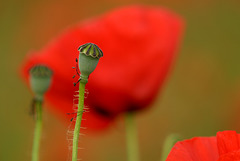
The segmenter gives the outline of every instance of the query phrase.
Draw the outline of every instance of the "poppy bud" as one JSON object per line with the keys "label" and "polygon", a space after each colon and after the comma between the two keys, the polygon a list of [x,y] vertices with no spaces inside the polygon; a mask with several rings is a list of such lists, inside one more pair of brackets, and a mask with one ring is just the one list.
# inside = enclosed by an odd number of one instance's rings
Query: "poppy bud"
{"label": "poppy bud", "polygon": [[79,69],[81,73],[80,79],[81,77],[81,82],[86,83],[87,83],[89,75],[93,72],[97,65],[99,60],[99,58],[103,56],[103,53],[101,49],[96,45],[92,43],[87,43],[85,44],[80,46],[78,50],[79,50]]}
{"label": "poppy bud", "polygon": [[42,65],[38,65],[33,67],[32,67],[30,71],[30,84],[31,88],[34,93],[37,100],[41,101],[43,100],[43,96],[44,94],[48,89],[51,83],[51,81],[52,71],[47,67]]}

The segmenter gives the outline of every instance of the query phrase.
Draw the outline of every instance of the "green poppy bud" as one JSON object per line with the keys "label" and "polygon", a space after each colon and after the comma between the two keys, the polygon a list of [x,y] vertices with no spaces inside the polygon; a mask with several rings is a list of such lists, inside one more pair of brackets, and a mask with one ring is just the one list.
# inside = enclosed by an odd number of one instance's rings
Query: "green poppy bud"
{"label": "green poppy bud", "polygon": [[85,44],[80,46],[78,50],[79,50],[79,69],[81,73],[80,79],[81,79],[80,81],[84,83],[87,83],[89,75],[93,72],[97,65],[99,60],[103,55],[103,53],[101,49],[96,45],[92,43],[87,43]]}
{"label": "green poppy bud", "polygon": [[33,92],[34,93],[37,100],[41,101],[43,100],[43,96],[44,94],[48,89],[51,83],[51,81],[52,71],[47,67],[42,65],[38,65],[33,67],[32,67],[30,71],[30,86]]}

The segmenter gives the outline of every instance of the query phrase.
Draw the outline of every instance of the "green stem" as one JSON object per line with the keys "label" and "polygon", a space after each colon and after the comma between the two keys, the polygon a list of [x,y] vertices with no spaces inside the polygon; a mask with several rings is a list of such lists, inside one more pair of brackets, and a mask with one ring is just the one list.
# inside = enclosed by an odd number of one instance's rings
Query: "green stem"
{"label": "green stem", "polygon": [[175,144],[176,142],[180,140],[180,136],[177,134],[170,134],[165,140],[163,146],[163,148],[161,157],[161,161],[165,161],[167,158],[172,148]]}
{"label": "green stem", "polygon": [[42,102],[40,101],[36,101],[36,115],[37,115],[35,128],[34,135],[33,143],[32,152],[32,161],[38,161],[39,157],[39,152],[40,140],[41,136],[42,124]]}
{"label": "green stem", "polygon": [[125,120],[126,131],[126,135],[127,149],[128,161],[137,161],[141,160],[139,158],[138,139],[137,134],[137,129],[136,125],[134,121],[134,113],[132,112],[128,112],[130,113],[126,113]]}
{"label": "green stem", "polygon": [[72,158],[72,161],[77,161],[78,147],[78,142],[80,130],[82,117],[84,106],[84,101],[85,85],[87,84],[80,81],[79,86],[79,101],[77,114],[75,126],[73,140]]}

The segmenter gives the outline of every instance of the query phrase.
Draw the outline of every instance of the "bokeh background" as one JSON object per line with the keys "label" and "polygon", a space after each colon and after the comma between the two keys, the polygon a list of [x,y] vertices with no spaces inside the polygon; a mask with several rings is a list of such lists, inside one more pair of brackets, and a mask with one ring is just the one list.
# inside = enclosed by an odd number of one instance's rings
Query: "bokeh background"
{"label": "bokeh background", "polygon": [[[21,1],[15,0],[0,0],[0,7],[0,102],[0,161],[30,161],[34,122],[28,113],[32,96],[30,92],[19,76],[19,67],[28,51],[41,49],[48,42],[65,28],[82,20],[104,13],[117,7],[133,4],[141,4],[167,7],[180,15],[186,20],[186,28],[180,52],[173,71],[169,77],[162,92],[152,105],[151,109],[139,113],[137,117],[139,132],[141,161],[160,161],[162,146],[165,137],[172,133],[179,133],[183,139],[190,138],[194,136],[208,136],[215,135],[217,131],[231,129],[240,132],[240,61],[240,2],[236,0],[203,0],[199,1],[185,0],[114,0],[90,0],[86,1],[76,0],[49,0],[35,1],[25,0]],[[86,148],[81,151],[80,157],[86,161],[126,161],[124,124],[121,117],[113,126],[106,130],[81,137],[81,147]],[[68,147],[66,137],[67,126],[57,117],[45,109],[44,114],[44,125],[41,150],[41,161],[66,161],[68,157]]]}

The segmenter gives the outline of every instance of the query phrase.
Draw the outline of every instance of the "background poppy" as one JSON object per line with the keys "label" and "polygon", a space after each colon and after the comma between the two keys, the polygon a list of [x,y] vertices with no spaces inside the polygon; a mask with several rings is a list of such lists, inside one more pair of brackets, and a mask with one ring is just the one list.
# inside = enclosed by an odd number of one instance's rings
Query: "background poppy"
{"label": "background poppy", "polygon": [[[91,42],[96,44],[104,51],[104,57],[100,61],[96,70],[92,73],[86,86],[88,93],[86,97],[86,103],[91,112],[84,114],[88,120],[83,122],[83,126],[100,129],[107,124],[107,120],[111,120],[121,113],[146,108],[154,99],[163,83],[175,57],[176,51],[179,45],[180,37],[182,33],[182,21],[178,16],[164,9],[158,8],[139,6],[131,6],[118,9],[94,19],[87,21],[67,30],[48,45],[42,50],[37,53],[29,54],[24,63],[23,71],[24,79],[28,82],[29,74],[29,69],[36,64],[42,64],[46,65],[53,70],[53,82],[46,96],[46,101],[52,105],[53,109],[64,116],[69,112],[72,112],[72,101],[74,93],[78,88],[71,87],[73,81],[72,76],[75,71],[70,68],[75,65],[75,60],[78,56],[77,48],[84,43]],[[94,115],[89,117],[86,115]]]}

